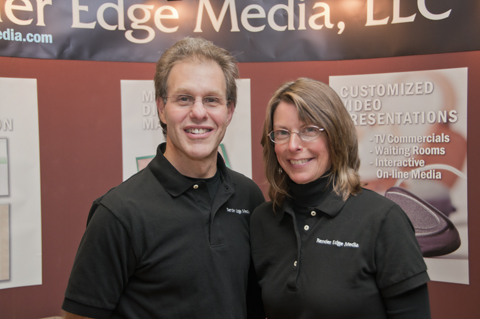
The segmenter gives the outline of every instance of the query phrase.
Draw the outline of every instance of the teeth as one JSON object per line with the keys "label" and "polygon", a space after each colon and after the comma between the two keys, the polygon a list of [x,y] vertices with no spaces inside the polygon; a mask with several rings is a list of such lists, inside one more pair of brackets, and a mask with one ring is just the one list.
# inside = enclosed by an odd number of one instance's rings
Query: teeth
{"label": "teeth", "polygon": [[189,133],[196,134],[201,134],[205,133],[209,131],[208,129],[194,128],[195,129],[191,129],[185,130]]}
{"label": "teeth", "polygon": [[296,165],[302,164],[307,162],[309,160],[307,159],[303,159],[299,160],[290,160],[291,164]]}

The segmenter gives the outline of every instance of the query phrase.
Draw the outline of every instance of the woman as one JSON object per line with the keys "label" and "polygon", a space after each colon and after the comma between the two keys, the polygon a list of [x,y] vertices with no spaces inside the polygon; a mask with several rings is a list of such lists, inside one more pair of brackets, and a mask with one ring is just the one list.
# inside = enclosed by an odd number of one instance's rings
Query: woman
{"label": "woman", "polygon": [[251,222],[251,240],[253,260],[261,289],[267,319],[296,318],[363,318],[367,319],[388,318],[403,319],[430,318],[427,284],[429,280],[424,262],[410,222],[399,206],[382,196],[361,187],[358,172],[359,164],[357,138],[353,122],[336,93],[327,85],[311,79],[301,78],[294,82],[286,83],[277,90],[268,105],[262,140],[264,161],[271,202],[262,204],[253,212]]}

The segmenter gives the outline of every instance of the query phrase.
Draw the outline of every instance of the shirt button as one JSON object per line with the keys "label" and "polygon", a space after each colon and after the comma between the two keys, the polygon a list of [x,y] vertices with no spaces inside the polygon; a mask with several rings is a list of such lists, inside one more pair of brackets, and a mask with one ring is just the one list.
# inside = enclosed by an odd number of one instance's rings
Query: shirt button
{"label": "shirt button", "polygon": [[309,226],[307,225],[305,225],[304,228],[305,231],[308,231],[309,230]]}
{"label": "shirt button", "polygon": [[311,216],[316,216],[316,212],[315,211],[311,211]]}
{"label": "shirt button", "polygon": [[294,267],[298,266],[297,265],[297,261],[294,262]]}
{"label": "shirt button", "polygon": [[194,189],[198,189],[199,187],[200,186],[196,184],[193,186]]}

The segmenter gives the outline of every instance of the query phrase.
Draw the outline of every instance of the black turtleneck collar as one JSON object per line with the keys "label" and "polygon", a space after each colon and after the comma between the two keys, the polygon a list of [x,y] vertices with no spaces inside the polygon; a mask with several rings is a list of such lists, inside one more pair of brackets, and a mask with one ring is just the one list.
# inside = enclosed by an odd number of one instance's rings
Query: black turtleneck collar
{"label": "black turtleneck collar", "polygon": [[316,206],[321,200],[325,193],[332,189],[329,186],[330,171],[328,171],[316,180],[306,184],[298,184],[294,182],[289,178],[287,180],[287,185],[288,185],[293,204],[300,207],[309,207]]}
{"label": "black turtleneck collar", "polygon": [[292,181],[288,177],[287,183],[291,197],[286,198],[282,205],[282,209],[276,215],[277,220],[282,220],[285,212],[294,216],[294,211],[300,212],[301,211],[314,210],[328,215],[334,217],[338,214],[345,203],[341,196],[334,192],[332,183],[329,183],[330,179],[330,171],[327,171],[322,177],[312,182],[305,184],[298,184]]}

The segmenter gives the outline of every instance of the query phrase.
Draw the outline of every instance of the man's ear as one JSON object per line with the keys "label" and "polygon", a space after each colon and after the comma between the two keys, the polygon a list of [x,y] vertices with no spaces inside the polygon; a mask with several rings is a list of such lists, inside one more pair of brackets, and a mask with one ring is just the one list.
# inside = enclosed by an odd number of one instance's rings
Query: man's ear
{"label": "man's ear", "polygon": [[165,111],[165,105],[163,100],[160,96],[156,101],[157,109],[159,118],[162,123],[166,124]]}
{"label": "man's ear", "polygon": [[235,106],[233,102],[229,102],[227,105],[228,110],[227,117],[227,121],[228,125],[229,125],[233,117],[233,115],[235,110]]}

